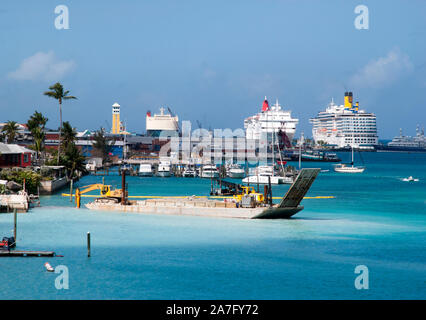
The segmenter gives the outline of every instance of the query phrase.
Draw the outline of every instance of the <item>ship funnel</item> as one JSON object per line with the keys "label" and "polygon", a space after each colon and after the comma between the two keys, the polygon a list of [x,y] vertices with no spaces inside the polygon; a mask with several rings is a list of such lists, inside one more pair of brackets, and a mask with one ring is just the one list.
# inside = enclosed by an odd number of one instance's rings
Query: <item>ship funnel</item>
{"label": "ship funnel", "polygon": [[353,107],[353,93],[351,92],[345,92],[344,105],[345,108],[349,109]]}
{"label": "ship funnel", "polygon": [[262,112],[269,110],[269,104],[267,99],[265,95],[265,99],[262,106]]}

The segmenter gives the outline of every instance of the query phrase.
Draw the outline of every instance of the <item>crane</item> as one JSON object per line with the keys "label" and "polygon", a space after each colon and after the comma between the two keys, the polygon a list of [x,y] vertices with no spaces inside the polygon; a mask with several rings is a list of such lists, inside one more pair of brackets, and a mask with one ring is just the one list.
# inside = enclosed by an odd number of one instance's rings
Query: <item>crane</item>
{"label": "crane", "polygon": [[[111,199],[119,201],[121,201],[122,195],[122,189],[113,189],[111,185],[99,184],[93,184],[85,186],[76,189],[75,194],[76,204],[77,208],[80,208],[80,205],[81,195],[94,190],[100,190],[100,198]],[[126,197],[127,195],[127,190],[126,192]]]}
{"label": "crane", "polygon": [[[167,107],[167,108],[169,112],[172,117],[175,117],[175,115],[170,108],[171,107]],[[176,129],[178,130],[178,134],[181,135],[181,130],[179,124],[179,122],[177,122],[177,127]]]}

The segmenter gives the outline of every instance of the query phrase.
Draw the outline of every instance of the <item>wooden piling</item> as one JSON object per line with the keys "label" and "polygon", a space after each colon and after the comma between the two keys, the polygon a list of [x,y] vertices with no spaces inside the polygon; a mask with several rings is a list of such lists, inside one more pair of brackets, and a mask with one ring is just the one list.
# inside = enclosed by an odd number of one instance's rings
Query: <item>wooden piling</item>
{"label": "wooden piling", "polygon": [[269,206],[272,207],[272,191],[271,182],[271,178],[272,177],[268,176],[268,183],[269,199]]}
{"label": "wooden piling", "polygon": [[17,241],[17,210],[15,207],[14,212],[14,234],[15,244]]}
{"label": "wooden piling", "polygon": [[126,203],[125,197],[126,191],[126,181],[125,183],[126,179],[125,177],[126,173],[126,170],[123,169],[122,172],[122,190],[121,205],[125,205]]}
{"label": "wooden piling", "polygon": [[72,202],[73,187],[73,179],[71,179],[70,186],[70,202]]}
{"label": "wooden piling", "polygon": [[267,204],[269,203],[268,200],[269,193],[268,188],[268,186],[266,185],[264,185],[264,203]]}
{"label": "wooden piling", "polygon": [[91,255],[91,239],[90,232],[87,232],[87,256],[90,257]]}

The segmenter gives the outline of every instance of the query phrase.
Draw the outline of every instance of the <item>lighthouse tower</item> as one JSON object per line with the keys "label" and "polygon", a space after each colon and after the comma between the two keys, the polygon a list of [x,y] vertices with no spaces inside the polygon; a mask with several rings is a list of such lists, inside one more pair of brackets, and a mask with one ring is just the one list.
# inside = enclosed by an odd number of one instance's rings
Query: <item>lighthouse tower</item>
{"label": "lighthouse tower", "polygon": [[120,126],[120,106],[117,102],[112,105],[112,133],[115,134],[119,134],[121,133]]}

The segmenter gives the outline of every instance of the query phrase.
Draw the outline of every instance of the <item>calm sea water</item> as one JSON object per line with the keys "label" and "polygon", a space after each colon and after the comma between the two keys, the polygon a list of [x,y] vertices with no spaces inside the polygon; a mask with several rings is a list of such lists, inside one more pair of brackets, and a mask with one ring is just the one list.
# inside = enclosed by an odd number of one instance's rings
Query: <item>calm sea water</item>
{"label": "calm sea water", "polygon": [[[320,164],[319,168],[331,170],[318,176],[308,195],[334,195],[334,199],[303,200],[305,209],[290,220],[249,220],[114,213],[75,209],[69,199],[56,195],[41,198],[43,207],[18,215],[18,249],[39,250],[53,250],[65,257],[47,258],[0,258],[0,290],[8,299],[422,299],[426,298],[426,154],[378,153],[363,153],[367,169],[365,173],[354,175],[333,173],[331,164]],[[183,178],[150,178],[128,177],[129,193],[136,195],[208,195],[210,180]],[[69,290],[58,290],[54,287],[57,274],[46,272],[43,265],[47,261],[53,266],[66,265],[69,271]],[[357,265],[366,265],[369,270],[369,290],[357,290],[354,286],[355,275],[354,270]],[[0,214],[0,236],[10,235],[13,227],[13,217],[9,214]],[[92,258],[86,256],[86,234],[90,230],[92,237]],[[87,176],[80,181],[79,186],[101,181],[101,177]],[[273,186],[274,196],[283,195],[289,186]],[[105,182],[114,185],[120,185],[120,176],[108,176]],[[420,178],[418,183],[401,182],[402,178],[411,175]],[[349,159],[350,153],[340,153],[341,158]],[[312,167],[319,165],[303,163]]]}

